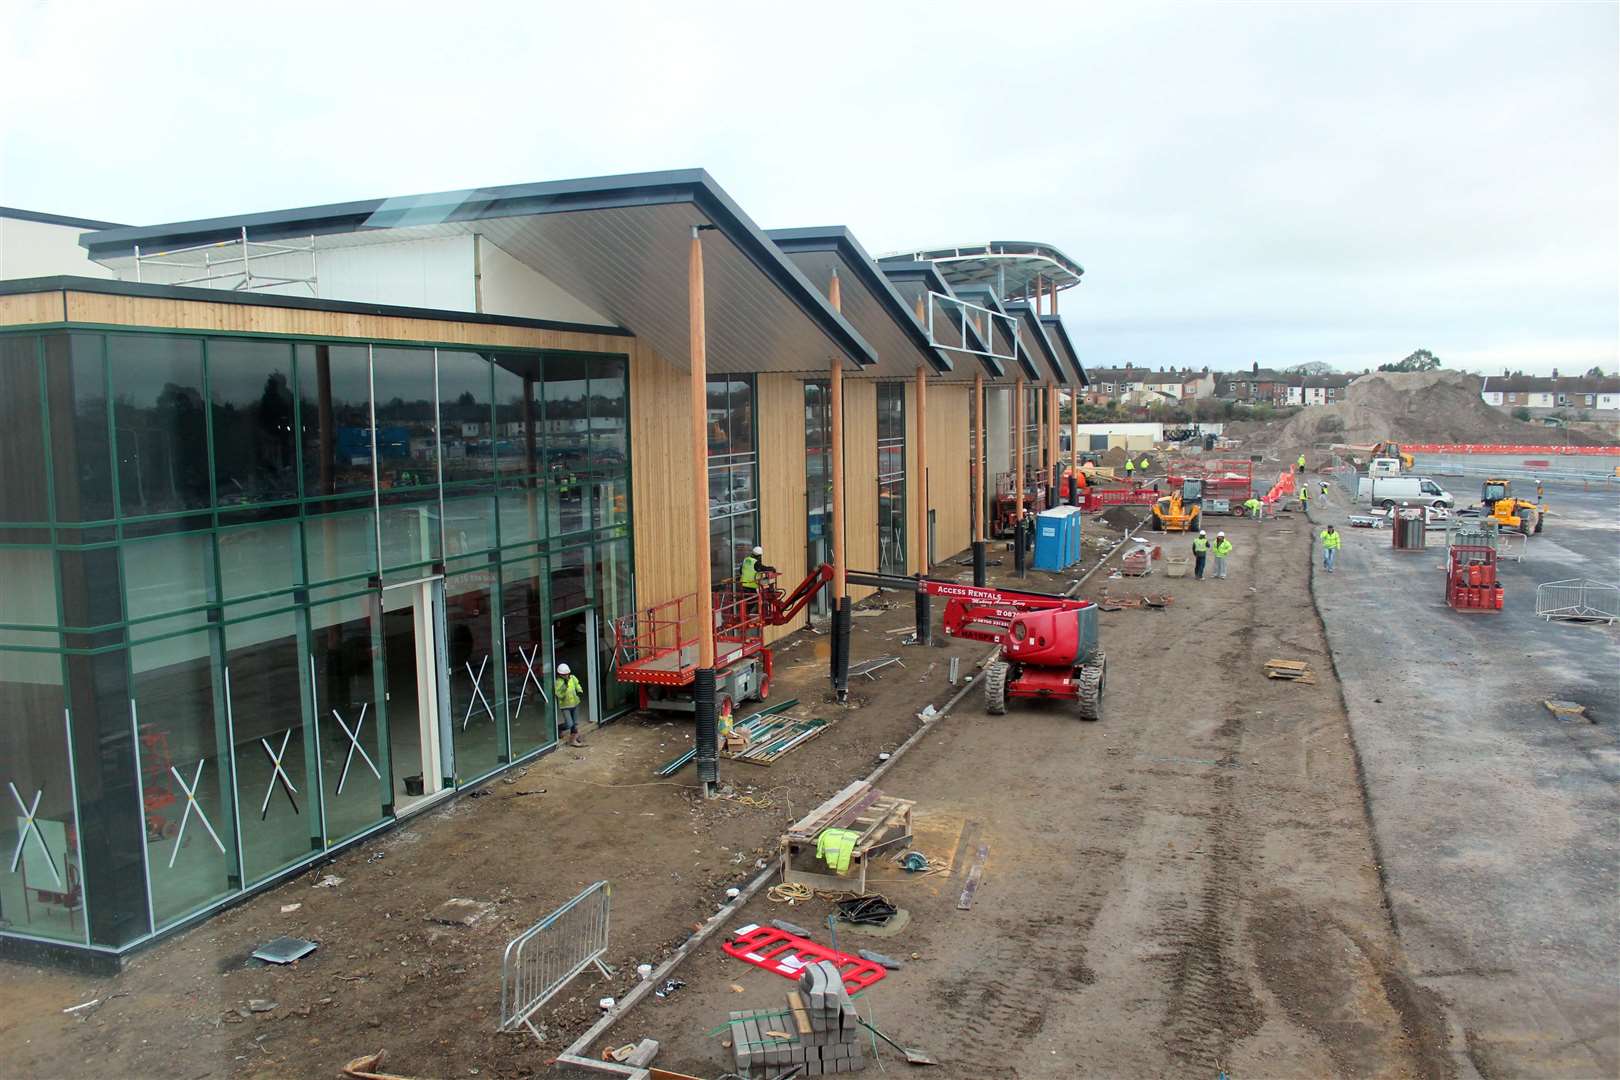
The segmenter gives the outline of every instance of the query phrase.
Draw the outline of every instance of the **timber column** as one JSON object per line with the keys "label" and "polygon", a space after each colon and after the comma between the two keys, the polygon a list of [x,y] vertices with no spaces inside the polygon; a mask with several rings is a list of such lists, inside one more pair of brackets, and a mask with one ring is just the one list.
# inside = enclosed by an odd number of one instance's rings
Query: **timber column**
{"label": "timber column", "polygon": [[[847,594],[847,569],[845,547],[844,425],[842,383],[842,358],[835,355],[831,364],[829,382],[832,491],[832,545],[834,572],[833,583],[833,636],[831,652],[831,677],[837,699],[841,702],[847,700],[850,637],[852,620],[850,600]],[[841,311],[841,284],[835,269],[830,282],[828,296],[834,311]]]}
{"label": "timber column", "polygon": [[705,797],[715,797],[718,780],[718,746],[713,599],[712,594],[707,460],[706,339],[703,256],[700,231],[713,226],[692,226],[689,255],[689,327],[690,331],[689,406],[692,445],[692,524],[696,569],[696,625],[698,644],[698,661],[694,679],[694,698],[696,735],[695,758]]}

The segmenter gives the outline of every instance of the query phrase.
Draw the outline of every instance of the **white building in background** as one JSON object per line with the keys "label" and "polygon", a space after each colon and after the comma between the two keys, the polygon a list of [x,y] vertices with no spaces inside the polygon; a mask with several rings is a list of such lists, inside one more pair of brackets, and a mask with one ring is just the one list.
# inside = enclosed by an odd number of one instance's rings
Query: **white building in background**
{"label": "white building in background", "polygon": [[117,276],[112,270],[90,259],[88,252],[79,244],[79,237],[86,232],[116,227],[113,223],[0,207],[0,280],[68,275],[108,279]]}

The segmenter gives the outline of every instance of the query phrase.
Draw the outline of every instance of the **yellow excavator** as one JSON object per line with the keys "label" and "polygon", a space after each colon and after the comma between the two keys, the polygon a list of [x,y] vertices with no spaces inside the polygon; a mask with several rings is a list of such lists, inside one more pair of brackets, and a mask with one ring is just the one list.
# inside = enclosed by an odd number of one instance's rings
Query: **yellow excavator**
{"label": "yellow excavator", "polygon": [[1413,455],[1403,452],[1399,444],[1389,441],[1383,441],[1375,444],[1371,449],[1371,458],[1398,458],[1403,470],[1409,472],[1414,469],[1414,460]]}
{"label": "yellow excavator", "polygon": [[1167,496],[1160,497],[1151,507],[1152,520],[1151,527],[1157,531],[1183,532],[1194,529],[1201,515],[1201,481],[1193,478],[1183,479],[1180,489]]}
{"label": "yellow excavator", "polygon": [[1547,509],[1547,505],[1513,497],[1510,490],[1510,480],[1503,478],[1486,479],[1482,487],[1482,510],[1487,512],[1487,519],[1496,522],[1499,528],[1519,531],[1526,536],[1542,532]]}

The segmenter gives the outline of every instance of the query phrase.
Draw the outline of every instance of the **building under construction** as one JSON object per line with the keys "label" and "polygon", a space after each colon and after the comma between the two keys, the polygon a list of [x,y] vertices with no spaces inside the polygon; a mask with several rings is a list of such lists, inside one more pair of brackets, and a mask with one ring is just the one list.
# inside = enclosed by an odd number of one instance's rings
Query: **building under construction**
{"label": "building under construction", "polygon": [[62,273],[64,235],[86,256],[83,271],[0,282],[0,780],[6,784],[0,927],[7,949],[117,955],[192,922],[400,819],[557,745],[554,674],[566,662],[583,683],[587,719],[602,723],[636,706],[633,689],[617,680],[614,626],[636,611],[688,597],[698,731],[713,730],[713,595],[756,544],[787,583],[831,563],[831,583],[767,638],[828,618],[869,591],[845,582],[846,569],[917,575],[981,542],[996,494],[1043,501],[1061,468],[1058,404],[1086,384],[1079,356],[1058,314],[1059,294],[1081,283],[1081,266],[1049,244],[993,243],[872,258],[844,228],[760,230],[705,172],[685,171],[481,189],[136,228],[24,214]]}

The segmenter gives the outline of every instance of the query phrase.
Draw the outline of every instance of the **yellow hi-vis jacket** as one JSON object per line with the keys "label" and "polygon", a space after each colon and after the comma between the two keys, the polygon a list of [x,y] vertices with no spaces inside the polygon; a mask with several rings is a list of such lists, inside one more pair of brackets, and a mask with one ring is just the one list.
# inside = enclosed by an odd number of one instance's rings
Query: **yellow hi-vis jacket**
{"label": "yellow hi-vis jacket", "polygon": [[828,828],[817,837],[817,857],[823,859],[835,873],[844,874],[849,868],[854,846],[860,834],[852,830]]}
{"label": "yellow hi-vis jacket", "polygon": [[1224,558],[1228,556],[1232,550],[1232,543],[1227,539],[1220,539],[1215,543],[1213,551],[1216,556]]}
{"label": "yellow hi-vis jacket", "polygon": [[1336,530],[1331,531],[1324,530],[1321,535],[1322,542],[1325,549],[1339,549],[1342,545],[1342,538]]}
{"label": "yellow hi-vis jacket", "polygon": [[758,586],[757,558],[751,554],[743,560],[739,577],[742,586],[748,588],[754,588]]}
{"label": "yellow hi-vis jacket", "polygon": [[577,677],[570,673],[567,677],[558,677],[555,681],[555,691],[557,695],[559,708],[577,707],[581,703],[582,687]]}

